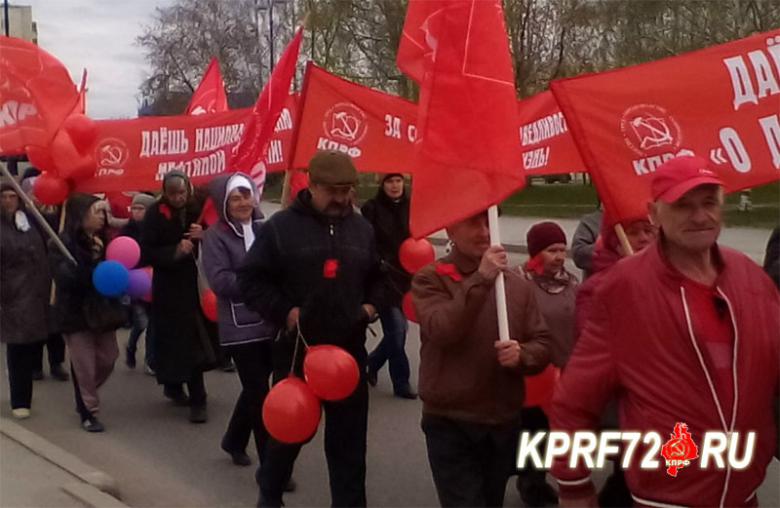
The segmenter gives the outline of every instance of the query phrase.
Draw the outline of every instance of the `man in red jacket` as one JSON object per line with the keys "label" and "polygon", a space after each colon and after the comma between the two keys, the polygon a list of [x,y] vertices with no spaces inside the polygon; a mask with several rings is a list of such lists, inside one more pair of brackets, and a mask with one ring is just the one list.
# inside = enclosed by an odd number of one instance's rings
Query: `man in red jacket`
{"label": "man in red jacket", "polygon": [[[756,494],[776,447],[773,403],[778,394],[780,342],[780,296],[765,273],[747,256],[716,244],[721,229],[723,184],[700,157],[677,157],[659,167],[651,183],[654,202],[648,206],[652,221],[660,228],[658,241],[637,255],[622,260],[607,274],[594,296],[591,313],[554,395],[551,428],[568,432],[597,429],[604,406],[614,396],[618,399],[620,429],[656,433],[666,439],[680,422],[687,424],[688,431],[700,448],[706,431],[740,432],[742,450],[747,432],[755,430],[756,440],[752,463],[744,469],[703,467],[696,459],[674,477],[667,473],[662,456],[655,456],[661,466],[656,470],[638,468],[647,448],[637,447],[625,475],[634,500],[639,506],[757,506]],[[568,457],[555,462],[552,473],[558,479],[562,506],[593,502],[593,483],[581,460],[576,468],[569,468]]]}

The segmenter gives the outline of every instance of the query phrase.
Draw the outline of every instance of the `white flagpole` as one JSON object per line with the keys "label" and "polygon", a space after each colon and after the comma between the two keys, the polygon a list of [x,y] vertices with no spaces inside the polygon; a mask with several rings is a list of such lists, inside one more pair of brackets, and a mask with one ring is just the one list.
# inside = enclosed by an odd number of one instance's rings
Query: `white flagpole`
{"label": "white flagpole", "polygon": [[[495,287],[499,336],[499,340],[504,341],[510,340],[506,296],[505,281],[503,272],[499,272],[495,281]],[[491,246],[497,246],[501,244],[498,215],[498,209],[495,204],[488,209],[488,214],[490,234]]]}

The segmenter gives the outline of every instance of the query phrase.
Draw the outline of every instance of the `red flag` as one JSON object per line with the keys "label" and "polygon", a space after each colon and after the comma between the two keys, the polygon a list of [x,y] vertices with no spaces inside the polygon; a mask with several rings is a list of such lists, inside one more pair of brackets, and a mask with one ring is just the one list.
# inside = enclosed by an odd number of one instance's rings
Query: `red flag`
{"label": "red flag", "polygon": [[196,115],[208,113],[222,112],[228,110],[228,103],[223,80],[220,70],[218,60],[213,57],[210,63],[204,74],[198,87],[195,91],[185,112],[188,115]]}
{"label": "red flag", "polygon": [[546,91],[518,102],[519,131],[522,154],[523,166],[526,176],[561,174],[586,172],[586,169],[559,105],[550,91]]}
{"label": "red flag", "polygon": [[374,172],[409,172],[416,135],[417,105],[401,98],[342,79],[309,62],[307,68],[293,164],[293,168],[306,168],[309,161],[318,150],[338,150],[350,155],[359,171]]}
{"label": "red flag", "polygon": [[0,36],[0,155],[15,155],[24,153],[27,146],[47,147],[67,115],[71,113],[78,99],[78,92],[66,68],[54,57],[37,46],[21,39]]}
{"label": "red flag", "polygon": [[265,169],[262,161],[280,115],[289,95],[290,86],[295,73],[297,61],[303,35],[303,27],[299,27],[293,39],[286,48],[253,108],[252,115],[233,155],[230,166],[232,170],[244,172],[251,175],[256,181],[264,178]]}
{"label": "red flag", "polygon": [[771,182],[780,178],[780,29],[729,43],[650,63],[552,83],[552,90],[565,115],[570,129],[609,213],[619,221],[644,213],[650,197],[650,184],[655,168],[674,156],[694,153],[709,160],[730,192]]}
{"label": "red flag", "polygon": [[[410,0],[397,62],[400,69],[417,80],[422,72],[418,124],[418,147],[412,167],[415,190],[412,196],[410,223],[412,235],[419,238],[480,212],[500,202],[525,185],[520,148],[518,144],[518,123],[513,70],[500,0]],[[453,203],[453,195],[459,198]]]}
{"label": "red flag", "polygon": [[308,173],[298,170],[292,170],[290,176],[290,188],[287,202],[283,206],[289,206],[296,198],[299,192],[309,186],[309,182]]}

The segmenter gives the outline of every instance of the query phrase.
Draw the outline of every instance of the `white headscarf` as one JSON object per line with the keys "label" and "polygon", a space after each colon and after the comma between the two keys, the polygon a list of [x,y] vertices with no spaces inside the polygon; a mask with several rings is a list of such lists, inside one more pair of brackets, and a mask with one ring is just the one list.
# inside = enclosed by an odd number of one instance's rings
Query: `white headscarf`
{"label": "white headscarf", "polygon": [[[227,201],[228,197],[233,190],[240,189],[248,189],[252,197],[254,198],[254,191],[250,180],[242,175],[234,175],[229,179],[226,187],[225,200],[225,207],[227,207]],[[254,242],[255,238],[251,219],[249,222],[241,224],[245,249],[248,252]],[[227,209],[225,214],[227,217]]]}

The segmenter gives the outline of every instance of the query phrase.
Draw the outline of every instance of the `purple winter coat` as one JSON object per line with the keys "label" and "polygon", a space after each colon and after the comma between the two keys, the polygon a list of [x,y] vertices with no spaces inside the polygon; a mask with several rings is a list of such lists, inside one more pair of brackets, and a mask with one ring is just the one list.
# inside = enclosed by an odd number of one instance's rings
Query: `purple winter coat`
{"label": "purple winter coat", "polygon": [[[230,179],[238,175],[252,179],[241,172],[216,178],[209,184],[209,191],[221,220],[206,230],[202,244],[203,266],[208,283],[217,296],[218,302],[218,325],[220,341],[223,346],[242,344],[272,339],[277,335],[277,328],[245,305],[237,280],[237,271],[246,256],[246,250],[241,225],[227,219],[227,199],[226,190]],[[256,236],[261,225],[262,216],[258,206],[255,210],[252,226]],[[252,182],[254,194],[259,194],[256,186]]]}

